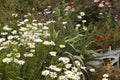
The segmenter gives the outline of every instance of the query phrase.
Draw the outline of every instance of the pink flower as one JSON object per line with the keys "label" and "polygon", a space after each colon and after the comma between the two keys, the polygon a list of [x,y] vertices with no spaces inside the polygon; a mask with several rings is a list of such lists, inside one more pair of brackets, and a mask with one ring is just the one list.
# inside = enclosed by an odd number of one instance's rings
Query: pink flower
{"label": "pink flower", "polygon": [[106,0],[105,5],[109,5],[109,2],[107,1]]}
{"label": "pink flower", "polygon": [[99,2],[99,0],[94,0],[94,2]]}
{"label": "pink flower", "polygon": [[104,7],[103,3],[101,3],[97,6],[101,8]]}
{"label": "pink flower", "polygon": [[66,8],[66,10],[70,10],[72,7],[68,5]]}

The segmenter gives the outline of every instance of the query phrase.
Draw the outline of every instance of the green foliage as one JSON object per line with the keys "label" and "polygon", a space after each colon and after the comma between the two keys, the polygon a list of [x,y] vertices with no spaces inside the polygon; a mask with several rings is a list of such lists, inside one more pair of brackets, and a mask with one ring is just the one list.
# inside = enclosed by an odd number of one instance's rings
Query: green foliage
{"label": "green foliage", "polygon": [[[120,48],[120,44],[119,31],[117,33],[116,30],[120,30],[119,27],[120,24],[115,22],[114,24],[110,22],[114,22],[113,19],[113,15],[111,15],[111,8],[106,7],[104,8],[103,9],[98,8],[98,4],[94,4],[91,0],[59,0],[0,0],[0,30],[1,34],[0,35],[0,39],[5,37],[5,41],[1,42],[0,43],[0,75],[0,80],[54,80],[49,77],[45,77],[42,75],[42,71],[49,68],[47,67],[51,65],[55,65],[58,67],[64,67],[64,65],[60,62],[58,60],[59,57],[66,57],[70,58],[70,62],[75,66],[81,71],[85,74],[81,74],[81,80],[85,80],[88,74],[87,69],[82,69],[80,68],[86,66],[84,67],[90,66],[86,64],[86,63],[93,60],[97,60],[96,53],[94,49],[99,50],[97,45],[100,45],[99,39],[97,42],[93,37],[97,35],[102,35],[102,40],[104,40],[106,44],[111,44],[108,46],[112,45],[116,50],[116,46],[118,42]],[[11,33],[12,31],[7,30],[9,31],[2,29],[7,26],[7,25],[14,30],[16,30],[19,37],[14,39],[10,40],[10,44],[8,38],[10,35],[13,36],[15,35]],[[43,42],[40,42],[34,44],[35,48],[29,48],[31,47],[27,44],[34,43],[34,41],[30,37],[35,34],[37,36],[34,38],[39,38],[43,40]],[[105,38],[109,37],[111,31],[116,34],[114,34],[116,38],[115,40],[108,40]],[[33,52],[34,56],[28,58],[23,55],[26,53],[31,53],[30,50],[32,49],[36,50]],[[3,61],[7,56],[8,58],[8,54],[12,54],[9,56],[13,59],[10,63],[6,63]],[[14,62],[14,59],[22,60],[26,62],[25,63],[24,66]],[[52,41],[56,44],[54,46],[53,42],[52,45],[46,45],[42,43],[45,41]],[[51,13],[50,15],[45,14],[45,9],[46,9],[49,8],[48,11],[56,11],[55,14]],[[81,20],[77,18],[77,15],[80,15],[80,12],[86,12],[84,17],[83,15]],[[54,57],[49,54],[50,51],[56,51],[58,55]],[[103,12],[107,11],[108,14],[104,14],[103,16],[98,17],[101,10]],[[81,63],[80,67],[75,64],[75,60],[77,60]],[[65,10],[67,6],[71,6],[72,8],[71,9],[67,11]],[[20,53],[21,56],[16,58],[16,53]],[[62,44],[66,46],[65,48],[60,48],[61,43]],[[21,28],[25,28],[28,29],[24,31],[20,31]],[[2,35],[2,32],[7,32],[8,34],[6,35]],[[12,16],[13,13],[19,15],[16,17]],[[85,23],[81,21],[83,20],[87,20],[87,22]],[[46,25],[49,29],[43,29]],[[77,27],[76,24],[81,24],[81,26]],[[27,18],[29,21],[24,22]],[[62,74],[62,70],[58,75]],[[52,21],[55,20],[55,22],[50,22],[48,21]],[[40,15],[37,13],[41,12],[41,14]],[[19,42],[16,45],[15,42]],[[1,48],[2,46],[6,48]],[[33,21],[33,20],[37,20],[38,21]],[[47,6],[51,6],[50,8]],[[27,17],[23,16],[27,15]],[[39,23],[40,25],[37,24]],[[103,27],[106,26],[105,28]],[[6,42],[8,43],[3,43]]]}

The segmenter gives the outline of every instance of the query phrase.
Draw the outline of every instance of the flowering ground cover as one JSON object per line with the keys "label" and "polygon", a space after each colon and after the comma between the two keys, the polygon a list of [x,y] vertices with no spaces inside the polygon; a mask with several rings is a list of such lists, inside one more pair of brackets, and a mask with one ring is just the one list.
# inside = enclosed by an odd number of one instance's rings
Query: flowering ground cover
{"label": "flowering ground cover", "polygon": [[120,45],[120,36],[119,38],[120,30],[120,25],[119,14],[114,12],[114,7],[118,1],[106,0],[94,0],[88,1],[84,0],[78,1],[80,0],[33,0],[35,1],[29,0],[1,0],[0,7],[0,80],[114,80],[119,80],[120,76],[119,74],[120,72],[118,67],[118,72],[116,69],[106,68],[103,65],[100,69],[86,63],[90,62],[88,61],[98,60],[97,54],[101,52],[106,52],[110,45],[114,49],[119,49]]}

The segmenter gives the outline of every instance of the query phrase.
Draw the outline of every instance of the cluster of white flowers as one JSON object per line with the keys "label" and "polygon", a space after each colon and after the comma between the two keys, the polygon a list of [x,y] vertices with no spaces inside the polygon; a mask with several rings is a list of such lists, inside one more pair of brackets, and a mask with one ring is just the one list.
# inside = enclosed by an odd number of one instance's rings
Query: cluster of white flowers
{"label": "cluster of white flowers", "polygon": [[[25,58],[29,57],[33,57],[35,52],[36,52],[35,49],[37,44],[39,43],[45,45],[51,45],[55,46],[55,42],[51,40],[52,41],[48,41],[47,38],[48,37],[50,36],[49,29],[49,27],[47,25],[51,23],[55,23],[55,21],[51,20],[44,22],[46,23],[41,23],[36,20],[36,19],[31,20],[30,21],[28,17],[32,17],[32,14],[30,13],[26,14],[28,15],[24,15],[24,18],[26,18],[22,21],[17,21],[18,30],[16,30],[7,25],[4,26],[2,32],[0,34],[2,37],[0,39],[0,50],[4,50],[9,48],[10,51],[6,53],[6,57],[2,59],[3,63],[5,63],[9,64],[10,62],[14,62],[19,64],[22,65],[26,62],[24,60],[20,60],[21,57],[25,57]],[[22,54],[16,49],[20,49],[18,48],[20,47],[23,46],[25,50]],[[50,52],[50,55],[55,56],[56,56],[56,53],[54,52]],[[13,17],[17,17],[19,15],[15,13],[12,14]],[[46,14],[48,13],[46,10]],[[44,40],[42,39],[45,38]],[[15,49],[17,50],[14,50]]]}
{"label": "cluster of white flowers", "polygon": [[[1,43],[0,47],[0,51],[3,51],[7,53],[5,58],[2,59],[2,62],[5,63],[9,64],[10,62],[14,62],[20,65],[22,65],[26,62],[23,60],[18,59],[21,57],[21,54],[18,52],[17,47],[14,46],[17,46],[19,42],[18,42],[20,38],[19,34],[18,36],[18,31],[14,30],[14,29],[7,25],[6,24],[3,28],[3,32],[2,30],[1,35],[2,37],[0,39],[0,45]],[[13,16],[17,16],[17,14],[13,14]],[[6,51],[7,49],[7,51],[10,50],[8,54]]]}
{"label": "cluster of white flowers", "polygon": [[115,15],[114,20],[117,21],[118,21],[119,17],[118,15]]}
{"label": "cluster of white flowers", "polygon": [[[59,80],[65,80],[63,79],[68,80],[70,79],[75,80],[80,80],[81,78],[82,73],[83,74],[81,70],[81,69],[76,66],[72,64],[68,63],[69,64],[65,64],[64,73],[63,75],[59,76]],[[62,77],[63,76],[65,77]]]}
{"label": "cluster of white flowers", "polygon": [[[57,59],[59,60],[58,61],[62,62],[63,65],[65,65],[61,68],[59,68],[55,65],[49,65],[51,66],[47,67],[47,70],[43,70],[42,73],[43,76],[50,76],[51,78],[55,78],[59,80],[80,80],[82,75],[83,75],[82,71],[80,70],[84,68],[83,67],[80,62],[81,61],[75,60],[73,65],[72,62],[71,64],[70,58],[66,57],[61,57]],[[61,70],[62,72],[63,73],[60,72]]]}
{"label": "cluster of white flowers", "polygon": [[[35,56],[35,52],[37,52],[36,50],[36,46],[40,44],[41,45],[47,47],[45,46],[50,46],[56,47],[56,44],[61,51],[65,49],[66,47],[66,45],[65,44],[61,44],[57,45],[50,37],[51,37],[49,24],[54,23],[57,21],[51,20],[46,21],[46,20],[41,23],[35,19],[31,20],[30,20],[26,17],[29,17],[33,15],[30,13],[26,14],[28,15],[24,15],[24,20],[20,21],[17,21],[18,24],[16,25],[20,28],[17,30],[16,30],[7,25],[6,24],[3,28],[3,32],[1,32],[2,39],[1,37],[0,40],[0,51],[6,49],[11,50],[8,52],[6,52],[6,57],[2,59],[2,62],[7,64],[11,64],[9,63],[12,62],[16,63],[20,65],[24,65],[25,63],[25,62],[24,58],[26,58]],[[50,65],[47,69],[42,71],[42,75],[44,76],[48,76],[54,79],[63,80],[79,80],[81,79],[81,75],[83,75],[82,70],[83,70],[87,69],[81,64],[79,60],[72,61],[71,58],[63,56],[58,58],[58,62],[60,63],[60,66],[53,65]],[[50,11],[51,6],[48,6],[49,9],[44,9],[44,13],[43,13],[46,16],[53,13],[54,15],[55,11]],[[84,12],[80,12],[79,16],[78,17],[82,22],[83,24],[87,21],[82,19],[85,15],[85,13]],[[48,54],[49,54],[52,56],[57,56],[58,53],[56,49],[55,50],[51,50]],[[68,10],[72,10],[74,9],[70,6],[67,6],[66,8],[67,12]],[[19,51],[19,47],[23,47],[24,49],[22,53]],[[66,21],[65,21],[61,23],[63,24],[61,25],[66,26],[68,22]],[[19,14],[13,13],[12,16],[17,17],[18,15]],[[94,69],[90,69],[91,73],[92,72],[96,71]],[[77,27],[79,27],[82,25],[80,24],[76,24]],[[88,30],[87,29],[84,25],[83,28],[84,30]],[[105,75],[104,74],[104,79],[106,79]],[[42,13],[38,13],[41,14],[42,14]],[[83,36],[82,34],[81,36]],[[21,57],[25,57],[23,58]],[[62,68],[61,66],[62,65]]]}
{"label": "cluster of white flowers", "polygon": [[[14,62],[20,65],[24,65],[25,61],[23,60],[21,60],[19,59],[21,55],[20,53],[16,53],[18,52],[17,49],[13,49],[13,51],[5,56],[7,56],[7,58],[5,58],[1,61],[3,61],[3,63],[5,63],[9,64],[10,62]],[[13,56],[14,56],[14,57],[13,58]]]}
{"label": "cluster of white flowers", "polygon": [[23,60],[19,60],[15,58],[14,59],[12,58],[5,58],[1,61],[4,63],[10,64],[8,63],[13,62],[14,62],[20,65],[24,65],[25,61]]}
{"label": "cluster of white flowers", "polygon": [[[39,29],[37,27],[40,23],[39,24],[34,22],[36,22],[36,20],[32,20],[34,21],[30,24],[29,23],[29,19],[25,18],[27,19],[25,19],[22,21],[16,21],[19,23],[16,25],[20,26],[18,28],[20,27],[20,29],[16,30],[7,25],[4,26],[2,31],[1,34],[2,37],[0,39],[0,50],[4,50],[3,51],[7,50],[8,52],[4,52],[6,53],[6,58],[5,56],[2,60],[3,63],[5,63],[9,64],[10,62],[14,62],[20,65],[22,65],[26,62],[25,61],[20,59],[21,55],[22,57],[21,53],[17,50],[21,45],[26,46],[26,50],[28,48],[30,51],[28,55],[25,51],[25,54],[22,56],[26,57],[33,57],[34,54],[33,54],[35,51],[35,43],[42,42],[42,40],[39,36],[35,34],[35,30]],[[19,15],[14,13],[12,15],[13,17],[17,17]],[[29,12],[28,16],[27,14],[26,17],[29,16],[31,16]],[[8,51],[9,49],[10,51]]]}
{"label": "cluster of white flowers", "polygon": [[[82,75],[83,75],[82,70],[83,70],[87,69],[81,64],[79,60],[74,60],[76,61],[71,60],[71,58],[63,56],[63,57],[56,57],[58,53],[60,52],[56,50],[58,48],[62,51],[63,50],[65,50],[66,46],[64,43],[61,43],[57,44],[53,39],[52,41],[50,37],[51,37],[49,24],[54,23],[57,21],[51,20],[40,22],[35,19],[31,20],[30,20],[27,18],[32,16],[31,12],[26,15],[24,15],[24,20],[21,21],[17,21],[18,24],[16,25],[20,28],[17,30],[13,29],[7,25],[6,24],[3,28],[3,32],[1,32],[2,38],[0,38],[0,50],[8,49],[11,51],[7,52],[6,53],[6,57],[2,59],[2,62],[7,64],[11,64],[9,63],[12,62],[16,63],[20,65],[24,65],[25,63],[24,57],[25,58],[27,58],[35,56],[35,52],[37,52],[36,50],[36,46],[40,44],[41,45],[46,47],[47,46],[53,47],[57,47],[55,50],[53,49],[54,50],[49,51],[48,55],[54,56],[57,58],[58,58],[58,63],[60,63],[60,66],[52,65],[51,65],[41,72],[43,76],[48,76],[54,79],[63,80],[80,80]],[[56,12],[54,11],[50,11],[51,6],[49,6],[48,9],[44,9],[44,13],[42,13],[46,16],[50,14],[54,14]],[[85,15],[85,13],[84,12],[80,12],[79,16],[77,17],[83,22],[81,23],[85,23],[87,21],[82,19]],[[65,21],[61,23],[65,28],[68,22],[66,21]],[[18,51],[19,47],[23,47],[24,49],[24,51],[22,52]],[[68,5],[66,9],[72,10],[73,9],[69,6]],[[12,14],[12,16],[16,17],[19,15],[17,14]],[[80,24],[76,24],[77,27],[79,27],[82,25]],[[82,28],[85,30],[87,30],[87,28],[85,27]],[[89,71],[94,72],[94,70],[92,69]],[[40,13],[38,14],[43,14],[41,13]]]}
{"label": "cluster of white flowers", "polygon": [[82,19],[85,15],[85,13],[84,12],[80,12],[80,15],[76,16],[78,17],[78,19],[82,20],[83,23],[87,22],[85,21],[87,20],[83,20]]}
{"label": "cluster of white flowers", "polygon": [[[87,21],[82,18],[85,16],[85,12],[80,12],[80,13],[77,17],[83,24],[87,22]],[[76,30],[80,29],[78,28],[81,27],[81,24],[76,24]],[[86,32],[87,28],[88,27],[83,26],[83,30],[85,30]]]}
{"label": "cluster of white flowers", "polygon": [[[42,73],[43,76],[50,76],[52,78],[57,78],[59,80],[70,80],[68,79],[76,80],[80,80],[81,76],[83,73],[81,71],[80,72],[78,68],[74,66],[73,68],[71,63],[71,69],[67,69],[63,68],[64,69],[58,68],[54,65],[50,65],[49,68],[50,70],[43,70]],[[65,71],[60,75],[57,75],[60,73],[57,73],[61,71],[61,70]],[[49,71],[52,70],[54,70],[54,73],[53,71]]]}
{"label": "cluster of white flowers", "polygon": [[[52,49],[54,50],[49,51],[49,53],[51,56],[55,56],[56,58],[58,57],[58,64],[52,65],[51,64],[48,68],[47,66],[46,69],[42,71],[42,75],[47,77],[48,76],[54,79],[61,80],[78,80],[82,79],[82,74],[83,76],[82,70],[84,70],[87,68],[83,66],[80,61],[76,59],[75,61],[73,60],[71,60],[71,58],[63,56],[63,57],[60,56],[59,58],[57,54],[59,54],[59,51]],[[60,43],[58,44],[56,43],[52,40],[43,40],[42,43],[47,46],[53,46],[57,47],[57,49],[59,48],[62,52],[60,53],[63,53],[65,49],[66,47],[65,43]],[[49,35],[48,31],[49,29],[48,25],[44,24],[42,28],[44,34],[48,33]],[[85,14],[84,12],[80,12],[80,16],[77,17],[84,23],[86,22],[86,20],[82,20],[82,19],[85,15]],[[61,23],[66,30],[66,27],[68,23],[68,22],[63,20],[63,22],[61,22]],[[72,8],[71,6],[67,6],[65,10],[66,10],[67,13],[69,11],[73,9]],[[76,24],[76,26],[80,27],[82,25],[80,24]],[[48,11],[48,9],[44,10],[47,12],[46,14],[50,14],[50,13],[46,11]],[[85,27],[84,30],[86,30]]]}
{"label": "cluster of white flowers", "polygon": [[[43,76],[48,76],[49,75],[51,78],[56,78],[57,77],[57,72],[60,72],[61,71],[61,68],[58,68],[55,65],[50,65],[48,69],[50,69],[50,70],[43,70],[42,73]],[[53,70],[53,71],[50,71],[50,70]],[[54,72],[53,72],[54,71]],[[56,71],[56,72],[55,72]]]}

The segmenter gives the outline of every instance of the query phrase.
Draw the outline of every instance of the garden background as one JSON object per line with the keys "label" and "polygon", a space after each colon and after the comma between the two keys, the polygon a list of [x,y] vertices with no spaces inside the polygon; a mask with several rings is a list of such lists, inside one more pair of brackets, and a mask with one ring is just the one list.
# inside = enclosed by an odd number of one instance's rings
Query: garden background
{"label": "garden background", "polygon": [[107,68],[101,67],[97,70],[94,66],[86,64],[90,61],[98,60],[97,54],[107,52],[110,45],[113,51],[120,48],[120,1],[118,0],[0,0],[0,80],[120,80],[120,69],[116,68],[111,71]]}

